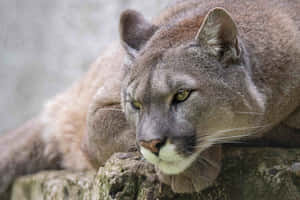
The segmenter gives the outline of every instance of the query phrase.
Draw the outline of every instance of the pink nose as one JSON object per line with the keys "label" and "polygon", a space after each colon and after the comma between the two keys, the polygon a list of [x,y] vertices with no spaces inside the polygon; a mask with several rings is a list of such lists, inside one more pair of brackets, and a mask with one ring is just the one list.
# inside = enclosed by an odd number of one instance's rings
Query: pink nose
{"label": "pink nose", "polygon": [[158,154],[161,147],[162,145],[163,147],[163,141],[162,141],[158,139],[154,140],[148,141],[140,141],[140,145],[149,150],[153,153],[156,154]]}

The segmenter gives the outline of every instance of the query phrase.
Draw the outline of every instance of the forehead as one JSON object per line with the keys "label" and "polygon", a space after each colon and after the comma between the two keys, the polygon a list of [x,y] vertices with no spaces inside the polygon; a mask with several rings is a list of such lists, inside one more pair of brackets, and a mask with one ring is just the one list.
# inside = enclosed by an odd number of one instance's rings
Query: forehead
{"label": "forehead", "polygon": [[208,53],[208,49],[205,47],[203,47],[193,43],[187,43],[182,45],[175,48],[171,48],[164,52],[164,53],[161,64],[157,66],[160,68],[170,68],[174,70],[175,71],[184,71],[189,73],[193,73],[206,72],[212,71],[220,67],[220,65],[219,61],[218,63],[216,58]]}
{"label": "forehead", "polygon": [[159,88],[164,90],[164,86],[169,88],[173,88],[184,84],[191,85],[195,84],[195,79],[202,79],[208,76],[208,72],[215,71],[216,68],[219,68],[218,63],[214,64],[208,58],[205,52],[204,53],[200,47],[194,47],[189,44],[185,44],[180,46],[172,48],[166,49],[163,51],[152,53],[152,55],[148,52],[138,58],[132,68],[130,74],[132,82],[138,83],[144,85],[145,85],[145,82],[149,82],[155,89]]}
{"label": "forehead", "polygon": [[178,71],[175,69],[173,70],[169,68],[157,68],[153,71],[152,75],[151,84],[151,89],[154,90],[160,91],[162,93],[167,93],[171,91],[180,89],[185,88],[195,88],[197,85],[197,79],[191,74],[187,73],[183,71]]}
{"label": "forehead", "polygon": [[131,84],[127,91],[128,91],[131,96],[137,99],[146,103],[149,101],[153,101],[154,96],[156,100],[170,95],[180,89],[196,89],[199,84],[197,78],[191,74],[184,72],[162,68],[157,67],[152,70],[147,70],[140,74]]}

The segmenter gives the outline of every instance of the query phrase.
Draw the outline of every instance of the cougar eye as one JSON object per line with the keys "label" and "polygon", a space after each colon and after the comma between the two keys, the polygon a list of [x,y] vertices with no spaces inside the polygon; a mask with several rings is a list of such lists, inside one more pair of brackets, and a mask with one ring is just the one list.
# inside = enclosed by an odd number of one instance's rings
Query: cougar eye
{"label": "cougar eye", "polygon": [[142,104],[139,102],[135,100],[132,100],[131,103],[131,105],[134,109],[139,110],[142,108]]}
{"label": "cougar eye", "polygon": [[177,104],[175,103],[185,102],[183,101],[187,100],[191,93],[191,90],[183,89],[181,90],[179,90],[175,95],[173,99],[173,103]]}

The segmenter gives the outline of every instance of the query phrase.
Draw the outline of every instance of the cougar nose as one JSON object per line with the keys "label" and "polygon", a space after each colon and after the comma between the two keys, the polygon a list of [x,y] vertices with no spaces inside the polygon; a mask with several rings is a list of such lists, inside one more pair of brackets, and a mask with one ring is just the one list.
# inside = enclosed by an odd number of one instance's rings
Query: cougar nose
{"label": "cougar nose", "polygon": [[140,141],[140,145],[149,150],[153,153],[157,155],[158,155],[160,148],[165,144],[166,140],[154,139],[156,140],[144,141]]}

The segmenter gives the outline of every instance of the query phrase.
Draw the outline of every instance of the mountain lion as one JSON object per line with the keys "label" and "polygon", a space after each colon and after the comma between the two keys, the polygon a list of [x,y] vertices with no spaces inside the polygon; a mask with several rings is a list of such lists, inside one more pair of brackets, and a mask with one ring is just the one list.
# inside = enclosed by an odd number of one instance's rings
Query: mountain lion
{"label": "mountain lion", "polygon": [[300,146],[300,138],[297,134],[300,124],[300,3],[296,1],[272,0],[268,1],[260,0],[247,1],[229,0],[180,0],[169,7],[150,23],[138,11],[126,10],[120,17],[120,29],[121,47],[113,44],[98,60],[84,78],[67,91],[48,103],[41,115],[14,132],[1,136],[0,175],[0,192],[4,191],[16,176],[51,168],[63,168],[79,170],[97,168],[114,152],[125,151],[135,148],[135,144],[146,160],[155,165],[161,181],[171,186],[173,190],[178,193],[200,191],[209,186],[219,174],[222,159],[221,144],[253,138],[264,138],[263,142],[270,145],[293,146]]}

